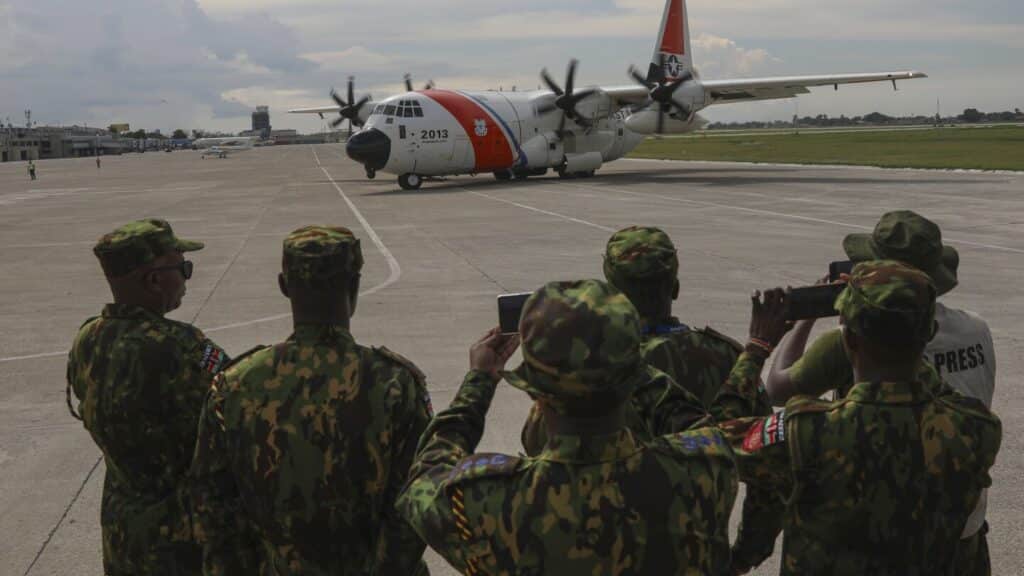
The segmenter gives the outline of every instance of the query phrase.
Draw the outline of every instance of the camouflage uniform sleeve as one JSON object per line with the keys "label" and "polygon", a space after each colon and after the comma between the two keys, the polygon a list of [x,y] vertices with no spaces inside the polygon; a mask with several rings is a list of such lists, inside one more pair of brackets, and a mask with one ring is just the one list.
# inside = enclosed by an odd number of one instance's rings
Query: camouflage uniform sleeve
{"label": "camouflage uniform sleeve", "polygon": [[782,494],[790,493],[793,485],[786,427],[786,411],[783,410],[770,416],[743,418],[720,423],[719,427],[723,432],[732,448],[735,456],[741,480],[749,485]]}
{"label": "camouflage uniform sleeve", "polygon": [[445,485],[460,460],[473,453],[483,433],[485,417],[495,392],[497,382],[488,374],[472,371],[467,375],[450,406],[436,416],[424,432],[416,458],[411,470],[409,482],[398,500],[397,509],[423,540],[455,566],[465,566],[467,561],[462,547],[455,513],[445,491]]}
{"label": "camouflage uniform sleeve", "polygon": [[652,366],[649,371],[651,378],[634,392],[632,400],[634,406],[654,437],[677,433],[694,428],[706,427],[711,424],[709,415],[702,402],[695,395],[676,383],[669,375]]}
{"label": "camouflage uniform sleeve", "polygon": [[225,380],[222,374],[217,376],[210,390],[200,418],[199,435],[190,472],[193,515],[193,529],[197,541],[203,548],[203,575],[208,576],[221,576],[258,573],[260,553],[257,542],[244,525],[245,509],[228,464],[221,390]]}
{"label": "camouflage uniform sleeve", "polygon": [[852,367],[846,356],[842,341],[841,331],[837,329],[823,334],[808,347],[803,356],[788,369],[789,376],[798,394],[817,397],[833,389],[848,390],[853,383]]}
{"label": "camouflage uniform sleeve", "polygon": [[396,423],[394,454],[385,500],[389,504],[383,516],[378,542],[377,559],[378,573],[386,575],[424,575],[429,573],[422,557],[426,544],[398,512],[395,503],[408,478],[409,471],[414,459],[419,441],[433,417],[431,404],[424,375],[409,361],[385,350],[385,354],[397,361],[405,368],[394,372],[395,386],[405,396],[395,408],[392,421]]}
{"label": "camouflage uniform sleeve", "polygon": [[722,422],[739,418],[748,417],[764,413],[766,398],[760,376],[764,363],[767,359],[764,354],[753,350],[749,350],[741,354],[722,387],[711,409],[711,413],[717,421]]}

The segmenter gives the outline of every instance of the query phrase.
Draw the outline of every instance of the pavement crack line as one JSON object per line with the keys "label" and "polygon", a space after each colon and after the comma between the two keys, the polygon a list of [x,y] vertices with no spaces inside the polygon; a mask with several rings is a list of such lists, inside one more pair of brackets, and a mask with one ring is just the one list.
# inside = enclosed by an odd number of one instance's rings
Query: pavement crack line
{"label": "pavement crack line", "polygon": [[475,263],[469,259],[466,255],[458,251],[443,240],[437,237],[432,236],[428,234],[429,237],[442,246],[451,253],[461,259],[485,278],[503,291],[507,292],[509,290]]}
{"label": "pavement crack line", "polygon": [[616,232],[616,229],[566,215],[511,201],[475,191],[469,191],[471,194],[494,201],[504,203],[535,212],[551,216],[611,233]]}
{"label": "pavement crack line", "polygon": [[242,241],[240,246],[220,275],[193,317],[191,323],[195,324],[199,316],[205,309],[218,289],[228,273],[232,268],[248,244],[254,231],[265,215],[268,209],[268,205],[272,198],[265,201],[259,214],[250,226]]}
{"label": "pavement crack line", "polygon": [[103,458],[101,455],[96,461],[88,473],[71,500],[66,507],[58,521],[50,531],[46,539],[36,554],[34,558],[23,574],[23,576],[28,576],[43,554],[75,504],[80,497],[89,481],[97,469]]}

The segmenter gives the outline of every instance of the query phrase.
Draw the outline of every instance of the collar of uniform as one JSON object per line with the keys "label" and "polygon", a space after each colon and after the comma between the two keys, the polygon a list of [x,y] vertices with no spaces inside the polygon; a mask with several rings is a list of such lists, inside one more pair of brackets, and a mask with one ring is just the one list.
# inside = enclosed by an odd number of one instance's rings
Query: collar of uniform
{"label": "collar of uniform", "polygon": [[299,324],[295,326],[291,339],[304,342],[322,342],[327,341],[331,342],[341,340],[348,342],[355,342],[348,329],[342,326],[333,324]]}
{"label": "collar of uniform", "polygon": [[632,455],[639,451],[640,447],[630,430],[625,427],[613,433],[601,435],[555,435],[550,438],[538,458],[540,460],[567,463],[594,463],[620,460]]}
{"label": "collar of uniform", "polygon": [[870,404],[917,404],[930,400],[931,396],[926,390],[924,385],[918,382],[862,382],[853,386],[846,398],[854,402]]}
{"label": "collar of uniform", "polygon": [[113,318],[144,318],[154,320],[162,320],[163,317],[141,306],[130,304],[124,304],[112,303],[106,305],[102,312],[102,317]]}
{"label": "collar of uniform", "polygon": [[671,317],[654,324],[644,320],[641,321],[641,334],[644,336],[653,336],[671,334],[681,332],[687,332],[691,330],[690,327],[680,322],[678,318],[674,317]]}

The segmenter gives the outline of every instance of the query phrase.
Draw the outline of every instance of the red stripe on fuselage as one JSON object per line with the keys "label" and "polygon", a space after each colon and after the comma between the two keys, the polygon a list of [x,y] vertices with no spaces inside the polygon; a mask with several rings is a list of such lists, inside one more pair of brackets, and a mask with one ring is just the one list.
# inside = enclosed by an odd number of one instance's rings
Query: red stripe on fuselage
{"label": "red stripe on fuselage", "polygon": [[[508,169],[514,165],[514,159],[512,146],[500,126],[484,108],[470,98],[456,92],[444,90],[428,90],[421,93],[440,104],[457,120],[470,140],[473,147],[475,159],[475,171],[480,172]],[[481,120],[486,130],[479,129],[478,124]]]}
{"label": "red stripe on fuselage", "polygon": [[683,27],[684,15],[683,0],[671,0],[668,17],[665,24],[665,29],[662,36],[662,42],[660,48],[660,52],[680,55],[685,54],[685,44],[683,34]]}

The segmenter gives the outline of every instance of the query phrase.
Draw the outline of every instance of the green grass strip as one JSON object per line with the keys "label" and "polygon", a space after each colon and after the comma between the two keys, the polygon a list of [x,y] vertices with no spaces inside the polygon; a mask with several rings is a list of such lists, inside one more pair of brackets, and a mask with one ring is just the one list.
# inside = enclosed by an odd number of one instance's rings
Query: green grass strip
{"label": "green grass strip", "polygon": [[854,165],[902,168],[1006,170],[1024,171],[1024,127],[937,128],[883,131],[861,131],[816,133],[812,129],[786,134],[748,132],[734,135],[711,132],[678,137],[648,138],[629,156],[639,158],[703,161],[728,161],[774,163]]}

